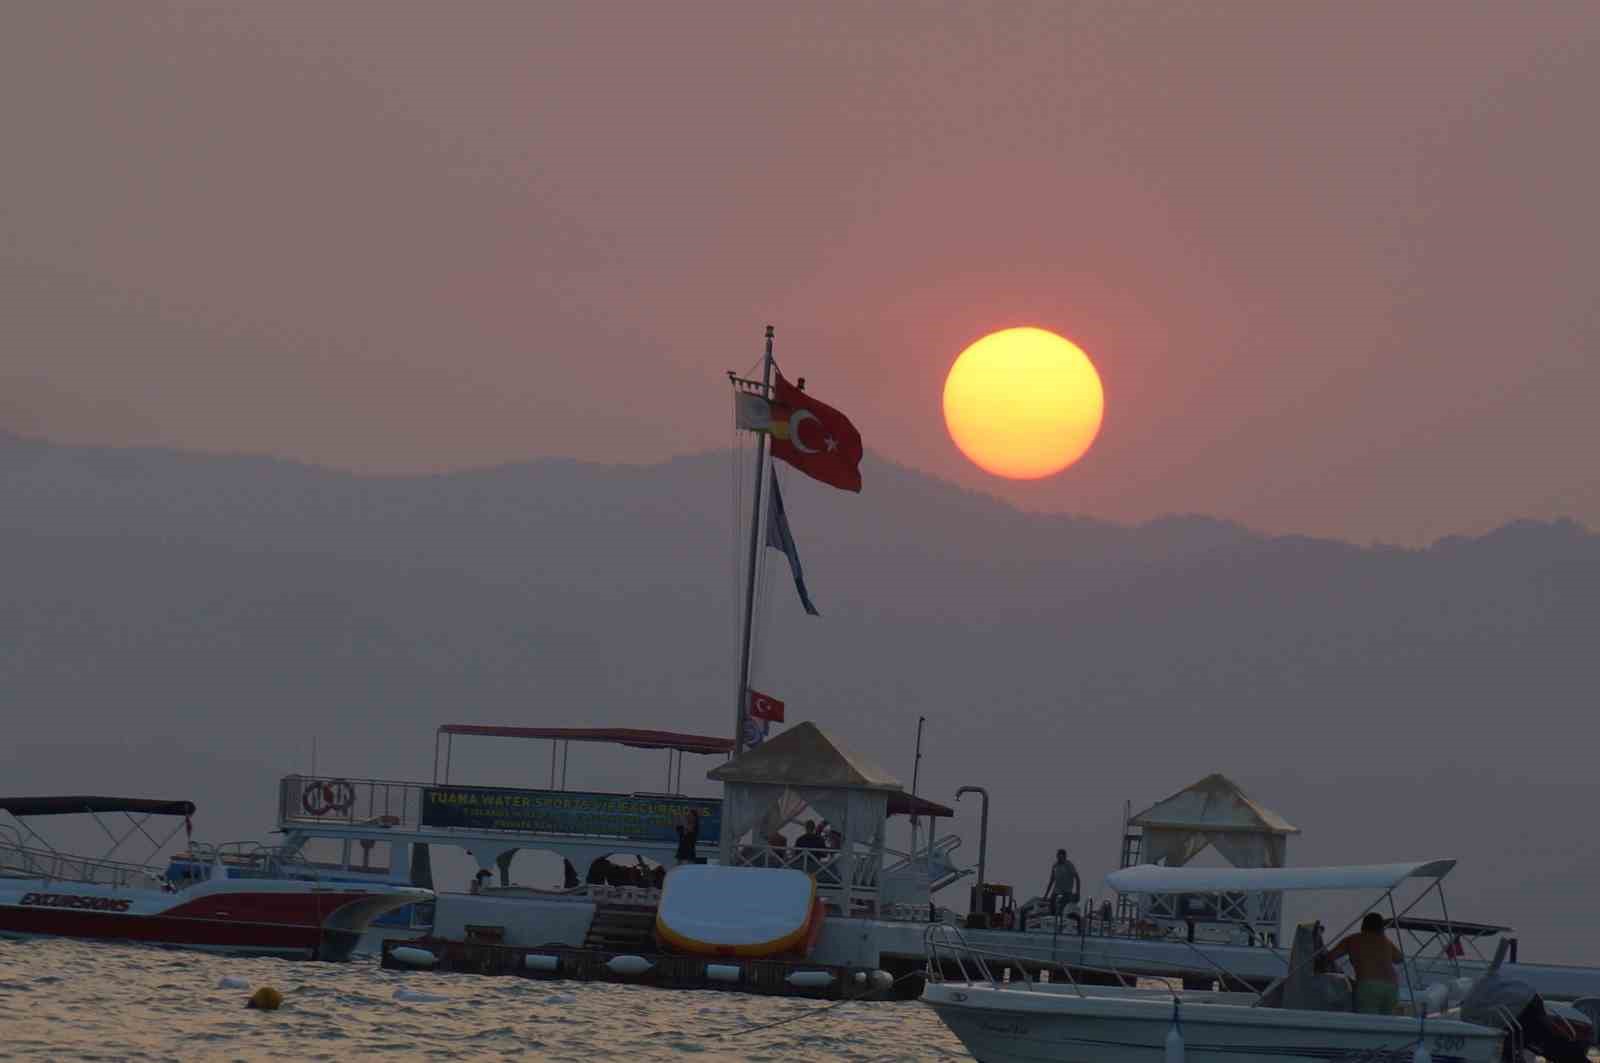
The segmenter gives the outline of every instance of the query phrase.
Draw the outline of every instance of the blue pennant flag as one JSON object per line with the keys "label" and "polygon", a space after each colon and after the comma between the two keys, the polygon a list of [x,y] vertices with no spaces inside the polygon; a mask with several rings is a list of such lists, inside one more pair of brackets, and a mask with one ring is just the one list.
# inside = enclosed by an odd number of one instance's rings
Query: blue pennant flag
{"label": "blue pennant flag", "polygon": [[766,546],[780,551],[787,557],[800,599],[807,614],[814,616],[820,615],[810,598],[805,584],[803,572],[796,545],[790,530],[780,492],[777,478],[772,476],[766,539]]}

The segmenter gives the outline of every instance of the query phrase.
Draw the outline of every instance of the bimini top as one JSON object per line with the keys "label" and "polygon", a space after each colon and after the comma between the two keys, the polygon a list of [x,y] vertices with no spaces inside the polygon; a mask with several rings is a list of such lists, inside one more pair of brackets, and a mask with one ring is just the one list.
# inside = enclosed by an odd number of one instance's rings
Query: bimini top
{"label": "bimini top", "polygon": [[193,802],[95,796],[57,796],[53,797],[28,797],[0,798],[0,810],[19,817],[34,816],[125,812],[159,815],[191,816],[197,808]]}
{"label": "bimini top", "polygon": [[490,725],[447,724],[438,726],[437,733],[444,735],[466,735],[609,743],[644,749],[668,749],[688,753],[709,755],[730,753],[734,745],[731,738],[629,728],[538,728]]}
{"label": "bimini top", "polygon": [[1273,868],[1203,868],[1139,865],[1110,873],[1105,880],[1111,888],[1121,893],[1246,892],[1257,891],[1329,890],[1391,890],[1410,878],[1442,879],[1454,868],[1456,860],[1429,861],[1335,867]]}

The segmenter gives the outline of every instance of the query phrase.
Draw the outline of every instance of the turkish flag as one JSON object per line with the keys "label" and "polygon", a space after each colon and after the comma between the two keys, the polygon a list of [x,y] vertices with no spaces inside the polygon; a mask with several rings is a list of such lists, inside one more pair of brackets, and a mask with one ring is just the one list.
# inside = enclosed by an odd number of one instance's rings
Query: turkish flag
{"label": "turkish flag", "polygon": [[773,430],[771,448],[773,456],[782,459],[812,478],[844,490],[860,492],[862,484],[859,465],[864,453],[860,434],[843,414],[792,385],[778,372],[773,398]]}
{"label": "turkish flag", "polygon": [[771,722],[784,722],[784,702],[750,689],[749,716],[754,719],[763,720]]}

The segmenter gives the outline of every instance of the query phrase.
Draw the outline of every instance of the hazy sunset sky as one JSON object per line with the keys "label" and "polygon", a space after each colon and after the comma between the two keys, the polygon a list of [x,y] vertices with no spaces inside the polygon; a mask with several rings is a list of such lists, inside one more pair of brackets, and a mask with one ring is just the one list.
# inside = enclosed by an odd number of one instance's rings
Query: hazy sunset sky
{"label": "hazy sunset sky", "polygon": [[[0,55],[0,429],[59,440],[258,452],[367,471],[439,470],[549,456],[641,463],[728,445],[733,433],[724,370],[751,367],[770,321],[782,367],[851,416],[874,453],[1033,508],[1135,521],[1173,512],[1208,512],[1264,529],[1412,543],[1528,517],[1572,516],[1600,526],[1600,296],[1600,146],[1591,112],[1600,96],[1600,4],[1570,3],[1005,3],[20,4],[8,8]],[[1106,418],[1098,443],[1078,466],[1044,482],[1009,484],[980,473],[954,449],[939,414],[944,375],[961,348],[987,331],[1024,323],[1057,330],[1088,350],[1105,382]]]}

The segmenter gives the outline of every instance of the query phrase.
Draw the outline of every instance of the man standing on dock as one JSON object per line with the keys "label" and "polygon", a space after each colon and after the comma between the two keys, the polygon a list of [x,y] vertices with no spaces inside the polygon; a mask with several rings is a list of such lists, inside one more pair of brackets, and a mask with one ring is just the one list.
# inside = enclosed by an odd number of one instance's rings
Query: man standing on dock
{"label": "man standing on dock", "polygon": [[697,848],[699,837],[699,812],[695,809],[689,809],[676,825],[678,843],[675,858],[678,865],[698,863]]}
{"label": "man standing on dock", "polygon": [[1045,894],[1049,901],[1051,914],[1058,918],[1063,915],[1075,914],[1072,910],[1079,900],[1081,880],[1074,864],[1069,860],[1065,849],[1057,849],[1055,864],[1051,866]]}

